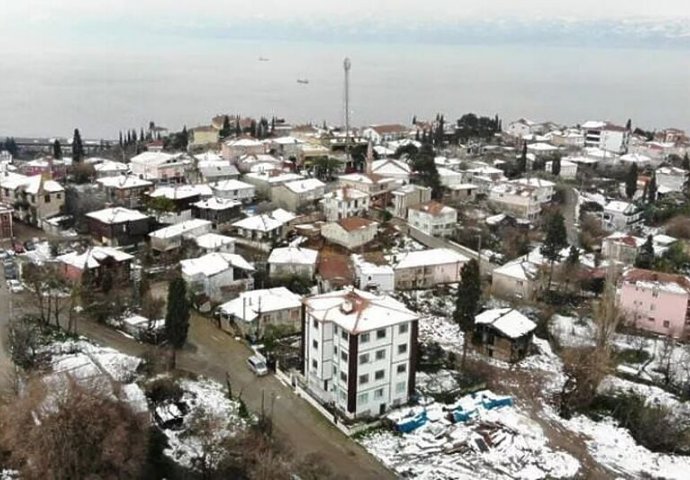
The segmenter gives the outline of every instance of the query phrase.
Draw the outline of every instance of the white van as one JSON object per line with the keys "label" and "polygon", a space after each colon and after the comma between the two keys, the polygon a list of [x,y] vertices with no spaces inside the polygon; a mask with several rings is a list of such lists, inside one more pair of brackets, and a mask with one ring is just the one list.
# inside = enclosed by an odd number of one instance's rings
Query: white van
{"label": "white van", "polygon": [[258,376],[263,376],[268,374],[268,371],[265,360],[262,356],[256,355],[247,358],[247,364],[250,370],[254,372]]}

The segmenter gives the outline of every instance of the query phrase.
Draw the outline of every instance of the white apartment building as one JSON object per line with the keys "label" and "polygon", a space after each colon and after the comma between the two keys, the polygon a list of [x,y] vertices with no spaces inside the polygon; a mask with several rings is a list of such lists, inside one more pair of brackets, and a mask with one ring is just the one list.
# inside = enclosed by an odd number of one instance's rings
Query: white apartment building
{"label": "white apartment building", "polygon": [[602,227],[608,230],[621,231],[626,232],[636,224],[642,220],[642,211],[634,204],[622,201],[610,201],[604,208],[602,215]]}
{"label": "white apartment building", "polygon": [[539,200],[536,188],[531,186],[518,184],[511,182],[505,182],[494,186],[490,189],[488,197],[489,202],[497,209],[504,213],[508,213],[522,219],[533,220],[539,217],[542,207],[542,202]]}
{"label": "white apartment building", "polygon": [[171,154],[162,152],[154,152],[146,151],[134,157],[130,161],[130,167],[131,173],[145,180],[150,180],[154,182],[173,183],[183,183],[186,177],[187,170],[191,168],[192,162],[184,153]]}
{"label": "white apartment building", "polygon": [[227,179],[211,185],[213,195],[219,198],[243,202],[250,202],[256,196],[256,190],[254,185],[233,179]]}
{"label": "white apartment building", "polygon": [[607,122],[599,121],[587,121],[582,126],[585,139],[585,147],[596,147],[608,152],[619,154],[627,153],[630,139],[630,132],[625,128]]}
{"label": "white apartment building", "polygon": [[324,197],[320,202],[323,211],[327,221],[332,222],[345,218],[362,215],[369,210],[370,198],[368,194],[354,188],[348,187],[343,187],[325,194]]}
{"label": "white apartment building", "polygon": [[351,257],[355,272],[355,284],[361,289],[369,291],[374,290],[382,292],[390,292],[395,290],[395,274],[393,268],[387,264],[376,264],[367,260],[362,256],[354,253]]}
{"label": "white apartment building", "polygon": [[431,236],[445,237],[451,235],[455,230],[457,223],[457,210],[435,201],[428,202],[410,206],[408,210],[408,223],[412,226]]}
{"label": "white apartment building", "polygon": [[658,187],[663,187],[671,191],[683,191],[688,180],[688,171],[675,167],[661,167],[656,170],[656,179]]}
{"label": "white apartment building", "polygon": [[309,390],[321,403],[334,405],[337,411],[350,418],[377,416],[384,414],[390,408],[407,403],[415,388],[415,363],[417,355],[418,315],[396,300],[386,295],[377,295],[348,287],[342,290],[304,299],[305,312],[302,327],[303,372]]}

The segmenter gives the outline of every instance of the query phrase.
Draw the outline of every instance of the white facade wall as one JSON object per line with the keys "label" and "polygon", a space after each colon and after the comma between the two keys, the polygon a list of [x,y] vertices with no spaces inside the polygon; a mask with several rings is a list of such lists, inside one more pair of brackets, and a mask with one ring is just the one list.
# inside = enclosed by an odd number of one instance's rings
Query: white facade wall
{"label": "white facade wall", "polygon": [[254,186],[248,185],[249,186],[236,189],[221,189],[211,186],[215,197],[232,200],[244,202],[252,201],[256,194],[256,190]]}
{"label": "white facade wall", "polygon": [[325,216],[327,221],[332,222],[342,219],[363,214],[369,210],[369,196],[361,198],[352,199],[324,198],[321,203]]}
{"label": "white facade wall", "polygon": [[453,209],[447,212],[443,212],[435,215],[412,208],[408,210],[408,223],[420,230],[428,235],[443,237],[451,235],[454,231],[457,224],[457,211]]}
{"label": "white facade wall", "polygon": [[366,227],[350,231],[346,230],[336,223],[328,223],[322,227],[321,232],[323,237],[332,242],[340,245],[351,250],[363,245],[371,241],[375,238],[377,231],[377,224],[372,224]]}
{"label": "white facade wall", "polygon": [[269,276],[272,278],[279,278],[283,277],[296,276],[308,278],[313,278],[315,271],[315,265],[295,264],[279,263],[281,264],[269,264]]}

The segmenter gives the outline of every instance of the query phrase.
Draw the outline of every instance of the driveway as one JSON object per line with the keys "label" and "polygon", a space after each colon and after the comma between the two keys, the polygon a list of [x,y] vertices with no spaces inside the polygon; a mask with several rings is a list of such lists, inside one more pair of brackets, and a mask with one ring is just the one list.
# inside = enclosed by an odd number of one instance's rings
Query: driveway
{"label": "driveway", "polygon": [[[188,343],[177,357],[177,368],[208,377],[224,384],[228,373],[234,395],[241,395],[249,409],[257,413],[263,408],[268,413],[272,413],[275,436],[300,456],[316,453],[339,474],[352,479],[391,479],[396,477],[352,440],[338,430],[305,401],[271,375],[260,378],[253,375],[246,366],[245,362],[251,352],[247,347],[220,330],[208,320],[199,316],[193,316],[191,320]],[[100,343],[132,355],[141,356],[148,348],[105,326],[89,321],[81,321],[77,327],[80,333]]]}

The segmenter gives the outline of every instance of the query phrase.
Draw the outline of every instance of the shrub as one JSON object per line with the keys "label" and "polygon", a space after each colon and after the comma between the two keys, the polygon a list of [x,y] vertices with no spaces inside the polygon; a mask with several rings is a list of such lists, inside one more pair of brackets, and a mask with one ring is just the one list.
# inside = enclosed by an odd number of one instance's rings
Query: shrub
{"label": "shrub", "polygon": [[174,378],[170,377],[164,377],[155,380],[146,386],[146,397],[154,404],[161,404],[169,401],[175,403],[179,402],[183,394],[183,390],[176,382]]}

